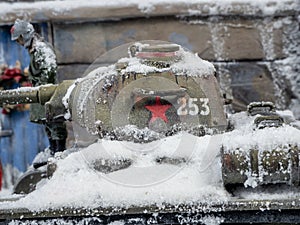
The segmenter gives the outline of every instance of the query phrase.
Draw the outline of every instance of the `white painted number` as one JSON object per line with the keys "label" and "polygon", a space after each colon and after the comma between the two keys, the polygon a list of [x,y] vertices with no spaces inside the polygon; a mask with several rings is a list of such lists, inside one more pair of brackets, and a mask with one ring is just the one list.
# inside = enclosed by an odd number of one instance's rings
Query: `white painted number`
{"label": "white painted number", "polygon": [[194,103],[197,101],[197,98],[189,98],[188,103],[189,111],[189,115],[195,116],[196,115],[199,113],[199,108],[197,104]]}
{"label": "white painted number", "polygon": [[[187,99],[183,97],[181,98],[179,98],[178,101],[179,107],[177,111],[177,115],[182,116],[190,115],[194,116],[199,114],[199,108],[197,104],[196,103],[198,100],[197,98],[189,98],[188,101],[188,105],[187,103]],[[210,109],[208,105],[209,103],[209,99],[207,98],[199,98],[199,102],[201,103],[201,106],[200,115],[206,116],[209,115],[210,111]]]}
{"label": "white painted number", "polygon": [[189,113],[188,112],[186,108],[186,98],[182,97],[183,98],[179,98],[177,101],[178,104],[180,105],[178,109],[177,110],[177,115],[181,116],[185,116]]}
{"label": "white painted number", "polygon": [[207,98],[201,98],[199,99],[202,104],[203,105],[201,105],[204,110],[202,110],[201,109],[200,114],[205,116],[209,115],[210,111],[210,109],[208,105],[209,101],[209,99]]}

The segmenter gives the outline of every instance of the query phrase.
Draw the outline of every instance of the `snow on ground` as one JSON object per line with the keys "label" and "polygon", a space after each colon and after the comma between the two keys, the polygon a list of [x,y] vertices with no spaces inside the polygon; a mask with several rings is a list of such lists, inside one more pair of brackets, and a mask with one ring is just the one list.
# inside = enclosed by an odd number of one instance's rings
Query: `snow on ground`
{"label": "snow on ground", "polygon": [[[293,144],[300,146],[300,130],[287,125],[277,129],[273,128],[266,128],[258,131],[253,129],[253,118],[249,118],[245,113],[238,113],[232,118],[236,126],[236,130],[223,134],[212,136],[208,135],[199,137],[184,133],[179,134],[146,144],[102,140],[78,151],[74,151],[64,158],[57,161],[57,169],[52,178],[43,180],[37,185],[37,190],[15,202],[0,202],[0,208],[24,207],[36,211],[51,208],[59,208],[63,206],[76,207],[89,207],[87,208],[114,206],[127,208],[134,205],[143,206],[151,204],[159,206],[168,203],[176,205],[184,203],[204,203],[209,204],[227,202],[231,197],[223,187],[221,173],[220,148],[223,144],[228,149],[242,146],[246,149],[255,143],[261,148],[272,148],[278,145]],[[241,193],[240,197],[248,199],[281,198],[300,198],[299,191],[292,189],[276,189],[266,193],[266,190],[255,192],[251,194]],[[105,165],[107,159],[122,163],[122,159],[131,161],[131,166],[108,173],[99,171],[94,168],[95,162]],[[158,163],[156,158],[187,159],[177,163],[164,162]]]}

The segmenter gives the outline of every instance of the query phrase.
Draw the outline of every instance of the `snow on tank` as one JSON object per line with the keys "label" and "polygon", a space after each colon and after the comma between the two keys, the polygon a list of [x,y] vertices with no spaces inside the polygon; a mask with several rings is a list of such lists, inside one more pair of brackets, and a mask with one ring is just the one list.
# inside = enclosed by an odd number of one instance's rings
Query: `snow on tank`
{"label": "snow on tank", "polygon": [[[40,212],[52,216],[63,215],[51,213],[51,208],[63,212],[66,208],[77,213],[74,209],[105,210],[118,213],[143,207],[142,213],[148,212],[150,206],[155,206],[157,210],[150,213],[164,211],[166,206],[174,206],[176,213],[186,212],[188,206],[200,213],[206,213],[212,209],[220,213],[229,209],[229,214],[247,210],[253,212],[253,205],[256,210],[280,207],[285,210],[299,210],[299,167],[300,130],[296,128],[298,124],[290,113],[276,111],[273,104],[269,102],[252,103],[248,106],[248,111],[229,115],[231,130],[227,129],[227,120],[224,114],[223,103],[215,76],[215,70],[212,64],[202,59],[178,45],[159,41],[144,41],[124,45],[112,50],[98,59],[86,72],[84,77],[75,80],[65,81],[58,85],[50,85],[27,89],[0,92],[0,102],[39,102],[44,104],[52,119],[63,119],[72,120],[77,141],[87,143],[87,147],[78,147],[67,150],[49,161],[47,172],[51,172],[52,177],[33,184],[35,190],[17,201],[0,203],[0,210],[27,209],[33,213]],[[279,118],[284,117],[283,122],[275,126],[267,122],[261,127],[256,127],[257,118],[265,122],[268,116]],[[264,185],[288,185],[283,189],[277,188],[276,194]],[[259,186],[263,192],[252,196],[245,191],[259,190]],[[241,185],[243,189],[242,193],[232,192],[237,185]],[[13,217],[10,213],[0,215],[0,219],[7,216]],[[184,208],[176,208],[183,203]],[[290,204],[290,199],[297,203]],[[245,201],[242,196],[248,196]]]}
{"label": "snow on tank", "polygon": [[[89,133],[98,137],[108,137],[119,140],[129,140],[137,142],[147,142],[171,135],[182,130],[188,130],[193,134],[204,135],[208,132],[221,132],[226,129],[227,123],[223,108],[223,102],[215,75],[215,69],[213,65],[178,45],[169,43],[163,43],[156,41],[145,41],[141,43],[134,43],[118,49],[118,56],[124,56],[124,51],[128,55],[117,59],[115,64],[104,67],[99,67],[91,71],[73,87],[67,101],[67,109],[71,112],[73,121],[77,123],[76,127],[85,127]],[[105,54],[104,58],[112,59],[117,50]],[[93,64],[99,64],[100,59]]]}
{"label": "snow on tank", "polygon": [[254,102],[248,105],[248,111],[234,114],[230,118],[231,122],[234,126],[234,130],[225,134],[224,133],[222,147],[222,172],[224,185],[232,189],[232,186],[257,187],[262,185],[283,184],[297,187],[300,183],[299,174],[300,169],[299,164],[299,154],[300,132],[297,128],[287,122],[284,122],[284,118],[280,116],[281,112],[276,110],[273,102]]}

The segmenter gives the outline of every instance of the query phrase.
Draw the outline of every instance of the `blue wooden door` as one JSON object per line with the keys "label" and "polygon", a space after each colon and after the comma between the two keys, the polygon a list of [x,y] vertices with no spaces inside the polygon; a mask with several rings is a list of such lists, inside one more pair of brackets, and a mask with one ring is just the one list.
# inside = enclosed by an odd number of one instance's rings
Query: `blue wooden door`
{"label": "blue wooden door", "polygon": [[[19,111],[15,110],[8,114],[2,114],[0,108],[0,115],[2,127],[2,130],[12,130],[12,136],[0,137],[0,158],[2,162],[4,180],[3,187],[11,186],[16,180],[21,173],[25,171],[32,162],[37,153],[45,149],[48,145],[48,141],[43,126],[29,122],[29,111]],[[11,41],[10,34],[10,30],[11,26],[0,26],[0,65],[3,64],[13,67],[18,59],[21,63],[21,68],[22,70],[29,65],[29,56],[27,51],[24,47],[20,46],[15,42]],[[47,24],[38,24],[43,36],[47,39]]]}
{"label": "blue wooden door", "polygon": [[29,111],[24,111],[20,112],[14,111],[8,115],[6,115],[1,113],[2,131],[12,131],[12,134],[5,137],[0,137],[0,154],[2,163],[4,180],[3,181],[3,187],[8,187],[14,184],[17,179],[28,167],[32,162],[37,153],[44,150],[48,144],[48,140],[45,134],[44,126],[37,124],[29,122]]}

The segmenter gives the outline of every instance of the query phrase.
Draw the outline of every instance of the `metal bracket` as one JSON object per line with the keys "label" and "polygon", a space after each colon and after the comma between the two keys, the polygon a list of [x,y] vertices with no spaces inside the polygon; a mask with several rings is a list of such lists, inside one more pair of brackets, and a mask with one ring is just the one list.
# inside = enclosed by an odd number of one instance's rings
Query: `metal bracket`
{"label": "metal bracket", "polygon": [[13,132],[12,130],[1,130],[0,133],[0,137],[7,137],[12,136]]}
{"label": "metal bracket", "polygon": [[0,121],[0,137],[7,137],[12,136],[13,132],[12,130],[2,130],[2,121]]}

